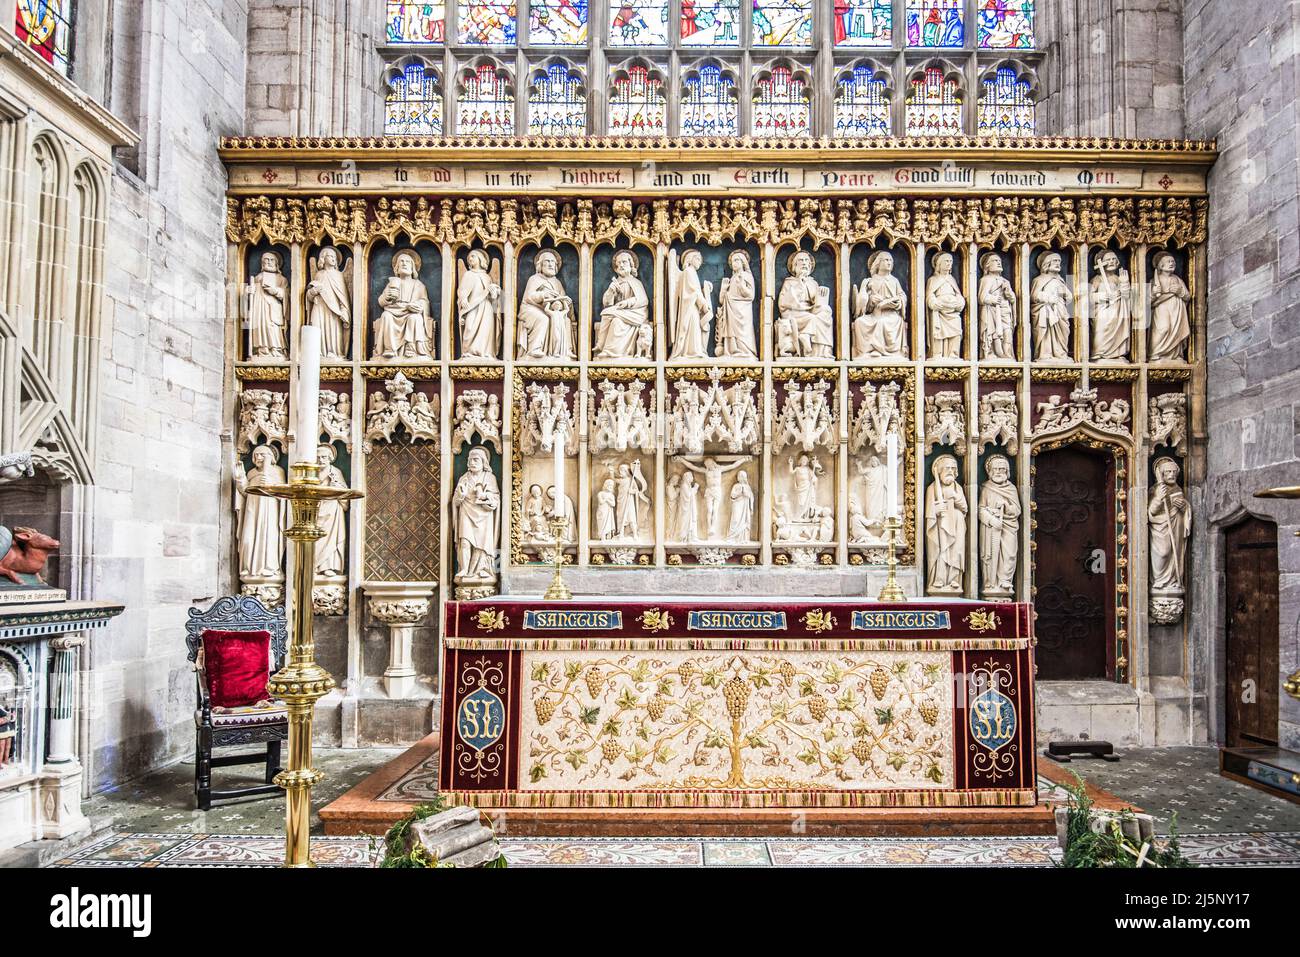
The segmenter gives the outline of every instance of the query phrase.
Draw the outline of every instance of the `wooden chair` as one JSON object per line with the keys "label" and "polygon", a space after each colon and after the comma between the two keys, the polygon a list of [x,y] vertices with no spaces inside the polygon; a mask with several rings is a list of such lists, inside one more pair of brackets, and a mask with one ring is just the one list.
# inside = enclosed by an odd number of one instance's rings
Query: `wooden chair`
{"label": "wooden chair", "polygon": [[[275,793],[282,790],[271,782],[280,768],[281,742],[288,737],[288,715],[282,703],[268,700],[265,688],[272,670],[282,668],[287,646],[287,628],[283,606],[268,610],[257,598],[246,596],[220,597],[208,610],[193,608],[188,611],[187,634],[188,659],[195,665],[198,705],[194,715],[196,730],[195,795],[199,809],[209,810],[213,801]],[[212,768],[265,762],[265,784],[229,790],[212,790]],[[214,748],[266,744],[265,754],[249,752],[213,757]]]}

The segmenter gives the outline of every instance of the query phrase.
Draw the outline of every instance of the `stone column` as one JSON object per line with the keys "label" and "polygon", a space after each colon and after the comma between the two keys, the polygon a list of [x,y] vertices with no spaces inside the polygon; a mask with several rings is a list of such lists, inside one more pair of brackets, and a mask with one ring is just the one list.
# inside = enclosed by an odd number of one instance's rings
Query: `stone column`
{"label": "stone column", "polygon": [[408,698],[415,687],[417,675],[413,662],[413,648],[414,630],[428,615],[437,586],[435,582],[368,582],[361,585],[369,600],[370,611],[375,619],[388,625],[390,630],[390,647],[389,664],[382,676],[386,694],[393,699]]}
{"label": "stone column", "polygon": [[42,839],[61,839],[87,827],[88,821],[81,809],[81,784],[83,771],[74,750],[76,730],[76,664],[84,638],[79,634],[66,634],[51,639],[49,643],[51,658],[46,744],[47,754],[40,781],[40,830]]}

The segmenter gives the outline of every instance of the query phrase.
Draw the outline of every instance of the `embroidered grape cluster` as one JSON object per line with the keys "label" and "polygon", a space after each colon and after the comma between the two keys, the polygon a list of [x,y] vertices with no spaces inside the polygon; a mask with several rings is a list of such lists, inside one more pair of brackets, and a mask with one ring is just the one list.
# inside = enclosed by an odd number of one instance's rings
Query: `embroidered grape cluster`
{"label": "embroidered grape cluster", "polygon": [[606,738],[601,745],[602,754],[607,761],[612,762],[618,758],[622,753],[623,749],[619,743],[612,739]]}
{"label": "embroidered grape cluster", "polygon": [[695,669],[693,662],[687,660],[678,665],[677,672],[679,677],[684,684],[688,684],[693,676]]}
{"label": "embroidered grape cluster", "polygon": [[665,712],[667,704],[666,699],[659,695],[654,695],[647,703],[646,707],[651,719],[657,721],[662,718]]}
{"label": "embroidered grape cluster", "polygon": [[538,720],[540,724],[546,724],[552,716],[556,708],[556,702],[545,696],[536,700],[535,705],[535,709]]}
{"label": "embroidered grape cluster", "polygon": [[874,694],[877,700],[882,700],[886,692],[890,677],[889,673],[881,667],[877,667],[869,677],[869,681]]}
{"label": "embroidered grape cluster", "polygon": [[815,694],[809,699],[808,704],[809,712],[814,719],[819,721],[826,717],[828,710],[828,703],[825,697],[819,694]]}
{"label": "embroidered grape cluster", "polygon": [[585,681],[591,697],[595,698],[599,696],[605,687],[606,678],[599,667],[593,666],[587,670],[585,677]]}
{"label": "embroidered grape cluster", "polygon": [[780,662],[777,670],[785,680],[788,683],[792,682],[796,675],[796,669],[792,662],[788,660],[784,660]]}
{"label": "embroidered grape cluster", "polygon": [[852,752],[864,766],[867,763],[870,757],[872,749],[870,744],[867,741],[858,739],[852,747]]}
{"label": "embroidered grape cluster", "polygon": [[927,701],[920,704],[919,709],[920,714],[924,721],[929,725],[934,726],[938,718],[939,710],[936,704],[930,701]]}
{"label": "embroidered grape cluster", "polygon": [[734,720],[739,720],[743,714],[750,694],[749,688],[746,682],[738,676],[733,676],[723,686],[723,692],[729,715]]}

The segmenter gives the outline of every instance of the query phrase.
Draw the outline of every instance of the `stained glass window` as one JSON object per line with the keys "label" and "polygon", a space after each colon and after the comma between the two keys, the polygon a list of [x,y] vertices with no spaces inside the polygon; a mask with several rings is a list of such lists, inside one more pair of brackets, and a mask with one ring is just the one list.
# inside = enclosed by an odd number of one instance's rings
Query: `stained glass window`
{"label": "stained glass window", "polygon": [[834,107],[834,135],[838,137],[859,137],[886,136],[891,133],[890,116],[890,107],[885,80],[877,75],[870,66],[860,65],[853,68],[851,75],[838,79]]}
{"label": "stained glass window", "polygon": [[1033,49],[1036,44],[1034,33],[1034,0],[977,0],[977,25],[978,45],[982,48],[1009,49]]}
{"label": "stained glass window", "polygon": [[466,135],[510,135],[514,128],[514,105],[507,78],[498,72],[495,66],[486,63],[481,64],[465,76],[459,98],[457,114],[457,132]]}
{"label": "stained glass window", "polygon": [[661,79],[650,75],[646,67],[634,64],[624,76],[620,75],[612,81],[609,99],[608,131],[610,135],[666,135],[666,117],[665,98]]}
{"label": "stained glass window", "polygon": [[635,2],[631,0],[610,0],[609,6],[610,20],[610,45],[615,46],[644,46],[667,45],[669,40],[668,17],[668,0],[651,0],[647,2]]}
{"label": "stained glass window", "polygon": [[529,42],[533,44],[576,46],[585,45],[587,41],[588,9],[588,0],[530,0]]}
{"label": "stained glass window", "polygon": [[754,46],[809,46],[812,39],[812,0],[752,0],[752,23],[753,29],[752,42]]}
{"label": "stained glass window", "polygon": [[72,0],[16,0],[16,37],[62,74],[67,75],[70,62],[72,35]]}
{"label": "stained glass window", "polygon": [[406,65],[401,74],[390,81],[386,101],[384,131],[386,135],[442,135],[442,97],[438,85],[436,73],[422,64],[414,63]]}
{"label": "stained glass window", "polygon": [[740,0],[681,0],[681,42],[683,46],[739,46],[739,36]]}
{"label": "stained glass window", "polygon": [[734,80],[723,74],[718,65],[705,64],[694,74],[686,77],[681,102],[681,134],[687,136],[733,136],[739,134],[738,109]]}
{"label": "stained glass window", "polygon": [[810,132],[811,115],[810,104],[804,81],[793,76],[787,67],[774,67],[769,76],[759,79],[754,100],[753,122],[754,136],[783,137],[809,136]]}
{"label": "stained glass window", "polygon": [[513,45],[516,41],[516,3],[511,0],[460,0],[458,38],[460,43],[476,45]]}
{"label": "stained glass window", "polygon": [[908,135],[958,135],[962,133],[961,102],[956,79],[945,79],[943,70],[936,67],[926,68],[923,75],[912,80],[906,103],[906,131]]}
{"label": "stained glass window", "polygon": [[834,42],[838,47],[889,47],[892,43],[893,0],[834,0],[833,14]]}
{"label": "stained glass window", "polygon": [[445,39],[445,2],[409,2],[405,0],[388,0],[386,38],[388,43],[442,43]]}
{"label": "stained glass window", "polygon": [[979,135],[1032,136],[1035,132],[1035,105],[1030,93],[1030,83],[1018,77],[1015,69],[1008,67],[998,68],[995,75],[983,81],[983,93],[978,104],[978,122],[977,127]]}
{"label": "stained glass window", "polygon": [[545,74],[534,78],[529,94],[528,134],[532,135],[551,136],[579,136],[584,134],[586,129],[586,107],[580,76],[562,64],[552,64],[546,68]]}
{"label": "stained glass window", "polygon": [[907,30],[907,42],[908,46],[931,47],[960,47],[964,45],[964,27],[963,0],[907,0],[906,14]]}

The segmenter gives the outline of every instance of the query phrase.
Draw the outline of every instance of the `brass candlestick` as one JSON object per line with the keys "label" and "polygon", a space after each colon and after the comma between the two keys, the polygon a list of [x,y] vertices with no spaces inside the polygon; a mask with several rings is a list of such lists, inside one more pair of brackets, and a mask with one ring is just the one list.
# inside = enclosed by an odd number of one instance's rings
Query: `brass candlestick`
{"label": "brass candlestick", "polygon": [[293,620],[287,657],[283,668],[271,677],[266,690],[273,699],[284,701],[288,715],[288,766],[274,777],[274,782],[286,791],[285,867],[315,867],[310,858],[309,831],[311,808],[310,789],[323,775],[312,767],[312,726],[315,703],[336,686],[332,677],[314,661],[313,590],[315,575],[314,543],[325,535],[318,523],[320,503],[324,501],[362,498],[362,492],[325,486],[320,483],[321,466],[316,463],[292,463],[288,485],[249,486],[247,493],[289,501],[292,521],[285,534],[292,543],[295,565],[292,583]]}
{"label": "brass candlestick", "polygon": [[887,560],[888,574],[887,580],[877,600],[881,602],[906,602],[907,597],[898,582],[896,574],[898,562],[896,551],[897,534],[901,526],[901,520],[896,516],[891,516],[886,519],[885,526],[889,533],[888,556]]}
{"label": "brass candlestick", "polygon": [[567,519],[559,515],[553,515],[550,519],[550,527],[554,540],[553,562],[554,570],[552,581],[544,594],[545,600],[568,600],[572,598],[572,593],[562,579],[562,569],[564,561],[564,544],[562,536],[568,525]]}

